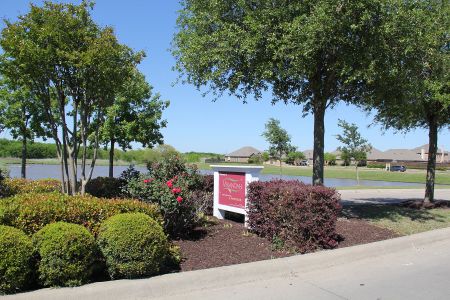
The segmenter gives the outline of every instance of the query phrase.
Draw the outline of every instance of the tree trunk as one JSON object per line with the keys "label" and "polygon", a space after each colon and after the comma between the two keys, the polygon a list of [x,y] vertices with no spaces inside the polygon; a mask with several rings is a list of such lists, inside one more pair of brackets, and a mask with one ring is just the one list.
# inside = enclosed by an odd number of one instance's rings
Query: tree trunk
{"label": "tree trunk", "polygon": [[279,157],[279,161],[280,175],[280,180],[282,177],[282,163],[281,158],[282,160],[281,156],[282,158],[282,153],[280,150]]}
{"label": "tree trunk", "polygon": [[21,167],[21,178],[26,178],[26,168],[27,150],[27,139],[25,135],[23,136],[22,137],[22,150]]}
{"label": "tree trunk", "polygon": [[428,159],[427,168],[426,187],[424,200],[424,204],[428,204],[434,201],[434,186],[435,180],[436,158],[437,149],[438,131],[438,127],[436,122],[429,122],[429,140]]}
{"label": "tree trunk", "polygon": [[324,140],[325,128],[324,121],[325,115],[326,101],[319,99],[314,99],[314,138],[313,161],[313,172],[312,181],[313,185],[323,185],[324,179]]}
{"label": "tree trunk", "polygon": [[358,162],[356,162],[356,175],[357,183],[358,187],[360,185],[359,172],[358,166]]}
{"label": "tree trunk", "polygon": [[115,142],[114,139],[111,139],[110,143],[109,160],[109,177],[112,178],[114,177],[114,173],[113,169],[114,165],[114,146]]}

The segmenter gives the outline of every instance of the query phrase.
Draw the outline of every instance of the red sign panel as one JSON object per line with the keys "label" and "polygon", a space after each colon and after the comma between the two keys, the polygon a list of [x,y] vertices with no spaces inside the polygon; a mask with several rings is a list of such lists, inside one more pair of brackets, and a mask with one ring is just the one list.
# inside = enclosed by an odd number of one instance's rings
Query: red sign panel
{"label": "red sign panel", "polygon": [[224,205],[230,206],[238,208],[245,208],[245,193],[246,189],[245,184],[245,173],[219,172],[219,204]]}

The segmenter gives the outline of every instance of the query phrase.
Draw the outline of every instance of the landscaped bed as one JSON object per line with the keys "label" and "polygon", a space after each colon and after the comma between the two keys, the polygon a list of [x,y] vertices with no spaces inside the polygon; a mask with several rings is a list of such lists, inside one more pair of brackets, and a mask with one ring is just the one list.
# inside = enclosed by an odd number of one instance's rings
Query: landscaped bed
{"label": "landscaped bed", "polygon": [[247,208],[249,229],[244,227],[242,215],[225,214],[231,219],[219,220],[212,216],[213,176],[201,176],[196,169],[189,168],[176,156],[149,166],[149,173],[143,174],[130,169],[123,173],[120,179],[98,178],[88,184],[85,189],[90,195],[70,196],[59,192],[59,182],[54,180],[35,181],[16,179],[0,179],[0,224],[0,293],[12,293],[44,287],[73,286],[100,280],[147,277],[172,272],[202,269],[276,258],[368,243],[417,232],[450,226],[450,210],[446,208],[420,209],[397,205],[352,205],[341,207],[339,194],[334,189],[309,185],[296,181],[275,180],[268,182],[252,182],[247,189]]}
{"label": "landscaped bed", "polygon": [[[175,244],[179,246],[182,254],[181,271],[186,271],[210,268],[277,258],[289,256],[294,254],[279,249],[267,240],[248,232],[243,223],[227,220],[221,220],[211,217],[207,226],[195,229],[195,234],[190,238],[175,241]],[[338,248],[346,247],[378,241],[401,236],[390,230],[372,225],[367,221],[355,219],[340,218],[337,223],[337,232],[341,238]]]}

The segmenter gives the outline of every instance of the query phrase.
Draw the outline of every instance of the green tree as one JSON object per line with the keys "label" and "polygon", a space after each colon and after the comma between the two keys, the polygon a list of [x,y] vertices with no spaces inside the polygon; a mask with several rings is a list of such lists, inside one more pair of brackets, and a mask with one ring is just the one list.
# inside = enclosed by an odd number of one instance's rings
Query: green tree
{"label": "green tree", "polygon": [[219,95],[226,91],[245,101],[250,94],[257,99],[261,99],[264,92],[271,88],[273,97],[272,104],[279,101],[303,105],[303,113],[314,113],[313,184],[323,184],[324,156],[325,111],[340,101],[351,103],[361,100],[366,86],[361,80],[361,71],[368,67],[372,59],[367,50],[373,46],[377,36],[385,1],[379,0],[347,1],[330,1],[326,0],[304,1],[270,0],[248,1],[237,0],[223,1],[183,0],[178,20],[178,32],[174,38],[173,53],[176,59],[176,67],[185,82],[193,84],[198,88],[205,87]]}
{"label": "green tree", "polygon": [[331,165],[336,165],[336,155],[335,155],[332,153],[327,152],[325,153],[324,154],[324,159],[326,163],[326,164]]}
{"label": "green tree", "polygon": [[448,127],[450,123],[450,1],[394,1],[390,10],[383,33],[378,41],[378,52],[374,53],[372,66],[368,71],[369,75],[367,82],[372,86],[372,93],[367,97],[372,100],[367,108],[370,112],[375,107],[377,111],[375,121],[381,123],[385,127],[407,132],[415,128],[428,128],[429,141],[428,158],[424,204],[428,204],[434,200],[434,188],[438,134],[439,130]]}
{"label": "green tree", "polygon": [[303,152],[297,151],[292,151],[288,153],[286,158],[285,161],[286,163],[294,165],[299,165],[301,160],[303,160],[306,158]]}
{"label": "green tree", "polygon": [[36,134],[41,133],[40,126],[40,117],[39,112],[36,107],[36,100],[26,88],[12,85],[5,77],[0,78],[0,123],[4,128],[8,129],[13,138],[21,141],[21,177],[26,179],[26,160],[28,155],[27,150],[27,144],[33,140]]}
{"label": "green tree", "polygon": [[[99,27],[92,19],[90,13],[93,8],[93,1],[83,0],[80,5],[45,2],[42,8],[31,4],[30,12],[19,17],[17,22],[5,21],[6,25],[2,32],[0,43],[4,51],[0,67],[2,72],[11,80],[23,83],[39,101],[39,108],[46,118],[44,125],[50,138],[55,140],[58,156],[61,162],[63,188],[65,192],[72,194],[78,191],[77,181],[81,181],[81,193],[84,193],[85,186],[91,177],[95,166],[100,141],[99,132],[105,119],[106,108],[112,105],[115,97],[135,65],[140,62],[143,56],[142,52],[136,53],[126,46],[118,42],[111,27]],[[78,154],[81,149],[81,175],[78,171]],[[94,152],[92,159],[88,162],[88,148],[92,148]]]}
{"label": "green tree", "polygon": [[362,137],[358,130],[358,128],[354,123],[350,124],[343,120],[338,120],[338,126],[343,130],[342,134],[336,135],[337,140],[343,144],[343,146],[338,147],[342,157],[346,157],[355,161],[356,174],[356,178],[359,186],[359,170],[358,168],[359,164],[367,159],[367,153],[371,151],[372,147],[367,140]]}
{"label": "green tree", "polygon": [[262,151],[261,158],[263,162],[265,162],[269,161],[270,157],[269,153],[265,151],[263,153]]}
{"label": "green tree", "polygon": [[166,120],[161,120],[163,110],[168,107],[169,102],[160,100],[160,94],[152,95],[152,88],[146,81],[144,75],[136,69],[132,72],[132,75],[124,84],[123,88],[116,97],[112,106],[108,107],[105,122],[101,130],[100,139],[105,145],[109,145],[109,177],[113,177],[114,153],[114,148],[117,143],[122,150],[131,149],[131,142],[139,142],[144,147],[152,148],[154,145],[163,143],[163,137],[159,129],[166,127]]}
{"label": "green tree", "polygon": [[262,135],[270,145],[269,149],[269,153],[271,157],[279,160],[280,170],[280,174],[282,174],[282,157],[288,153],[292,150],[292,146],[290,144],[290,137],[285,129],[281,128],[280,121],[273,118],[270,118],[268,122],[265,125],[265,130]]}

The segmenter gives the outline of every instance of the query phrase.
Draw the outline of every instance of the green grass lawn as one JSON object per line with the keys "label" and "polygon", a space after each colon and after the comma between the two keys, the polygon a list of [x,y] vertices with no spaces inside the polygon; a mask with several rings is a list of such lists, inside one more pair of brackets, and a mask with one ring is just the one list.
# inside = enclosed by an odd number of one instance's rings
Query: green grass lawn
{"label": "green grass lawn", "polygon": [[[389,172],[384,170],[376,169],[360,168],[359,174],[361,180],[368,180],[398,182],[425,183],[426,174],[425,170],[416,170],[408,171],[403,173],[399,172]],[[356,172],[354,167],[325,167],[325,177],[329,178],[356,179]],[[312,176],[312,167],[292,167],[282,167],[282,175],[301,176]],[[438,171],[436,173],[436,184],[450,184],[450,172]],[[262,174],[279,174],[280,170],[278,166],[272,165],[265,165]],[[209,164],[199,163],[201,164],[197,164],[200,169],[211,169]]]}
{"label": "green grass lawn", "polygon": [[[424,185],[400,186],[366,186],[360,185],[358,186],[350,186],[334,187],[338,190],[358,190],[383,189],[381,190],[390,189],[424,189]],[[435,185],[435,189],[450,189],[450,186],[439,185]]]}
{"label": "green grass lawn", "polygon": [[450,209],[438,209],[422,210],[407,208],[391,205],[367,205],[357,205],[345,206],[343,210],[343,215],[346,217],[354,217],[366,220],[372,224],[381,227],[389,229],[401,235],[408,235],[436,229],[450,227]]}

